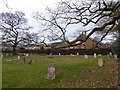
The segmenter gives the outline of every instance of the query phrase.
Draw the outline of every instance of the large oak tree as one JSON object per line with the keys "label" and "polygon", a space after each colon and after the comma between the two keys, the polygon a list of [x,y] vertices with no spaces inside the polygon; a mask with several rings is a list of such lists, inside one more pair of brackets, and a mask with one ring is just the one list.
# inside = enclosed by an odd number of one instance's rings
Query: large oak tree
{"label": "large oak tree", "polygon": [[[49,38],[53,38],[50,40],[62,40],[62,41],[67,43],[68,44],[67,48],[69,46],[81,44],[87,40],[90,36],[99,31],[101,32],[104,31],[104,32],[101,36],[100,41],[98,41],[98,43],[102,41],[118,24],[118,22],[120,18],[120,2],[118,1],[111,1],[103,0],[93,1],[89,0],[80,2],[82,1],[80,0],[72,0],[68,1],[63,1],[59,2],[57,6],[56,7],[52,9],[53,8],[48,8],[46,9],[46,13],[43,13],[37,12],[34,18],[42,22],[41,25],[43,25],[43,31],[51,32],[48,34]],[[86,36],[81,34],[77,35],[77,37],[72,40],[68,39],[66,32],[67,33],[73,27],[83,25],[81,26],[86,27],[92,24],[93,24],[95,24],[88,30],[82,30],[82,32],[86,32]]]}
{"label": "large oak tree", "polygon": [[31,28],[27,26],[27,19],[25,18],[25,14],[23,12],[17,11],[13,13],[11,12],[1,13],[0,16],[0,30],[2,33],[2,41],[4,41],[4,42],[12,44],[14,54],[15,52],[16,54],[16,48],[18,44],[24,40],[24,31],[25,33],[27,29],[28,30]]}

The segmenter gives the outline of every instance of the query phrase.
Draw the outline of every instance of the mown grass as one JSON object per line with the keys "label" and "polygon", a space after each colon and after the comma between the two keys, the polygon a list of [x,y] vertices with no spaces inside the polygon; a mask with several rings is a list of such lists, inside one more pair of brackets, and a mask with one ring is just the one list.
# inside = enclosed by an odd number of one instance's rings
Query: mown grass
{"label": "mown grass", "polygon": [[[3,74],[2,81],[2,87],[5,88],[110,88],[117,87],[117,84],[116,86],[114,75],[109,69],[111,66],[111,65],[107,63],[111,60],[106,56],[102,56],[102,57],[105,61],[105,65],[103,67],[99,67],[97,63],[97,59],[94,59],[93,56],[88,56],[90,57],[86,60],[82,55],[78,56],[53,56],[53,58],[48,57],[47,55],[42,55],[36,54],[32,55],[32,54],[25,58],[30,59],[37,60],[37,62],[34,62],[30,65],[17,62],[8,61],[6,60],[11,60],[17,58],[17,56],[8,56],[4,58],[3,57],[2,63],[3,67],[2,76]],[[51,64],[52,65],[56,66],[56,79],[52,80],[49,80],[47,77],[48,68]]]}

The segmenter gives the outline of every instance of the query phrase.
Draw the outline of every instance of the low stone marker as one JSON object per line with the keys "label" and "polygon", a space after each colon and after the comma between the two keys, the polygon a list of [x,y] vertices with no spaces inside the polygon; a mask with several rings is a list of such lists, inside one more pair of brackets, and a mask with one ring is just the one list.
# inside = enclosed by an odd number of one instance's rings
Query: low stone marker
{"label": "low stone marker", "polygon": [[26,61],[24,56],[23,59],[23,63],[26,64]]}
{"label": "low stone marker", "polygon": [[85,59],[88,59],[88,55],[85,54]]}
{"label": "low stone marker", "polygon": [[5,55],[8,56],[8,53]]}
{"label": "low stone marker", "polygon": [[99,57],[103,55],[102,54],[98,54]]}
{"label": "low stone marker", "polygon": [[48,56],[48,58],[53,58],[53,54],[51,52]]}
{"label": "low stone marker", "polygon": [[112,57],[112,52],[109,53],[110,57]]}
{"label": "low stone marker", "polygon": [[114,60],[118,60],[118,58],[116,54],[114,54]]}
{"label": "low stone marker", "polygon": [[52,79],[51,80],[55,79],[55,73],[56,69],[55,66],[49,66],[48,69],[48,79]]}
{"label": "low stone marker", "polygon": [[22,58],[19,56],[16,58],[19,60]]}
{"label": "low stone marker", "polygon": [[76,56],[74,54],[70,54],[70,56]]}
{"label": "low stone marker", "polygon": [[94,54],[94,58],[96,58],[97,57],[95,52]]}
{"label": "low stone marker", "polygon": [[59,53],[59,57],[61,54],[62,53]]}
{"label": "low stone marker", "polygon": [[79,53],[76,54],[79,55]]}
{"label": "low stone marker", "polygon": [[26,54],[26,56],[29,56],[29,54]]}
{"label": "low stone marker", "polygon": [[30,59],[27,64],[32,64],[32,59]]}
{"label": "low stone marker", "polygon": [[1,58],[3,58],[3,55],[1,55]]}
{"label": "low stone marker", "polygon": [[100,56],[98,59],[98,66],[103,66],[103,60]]}

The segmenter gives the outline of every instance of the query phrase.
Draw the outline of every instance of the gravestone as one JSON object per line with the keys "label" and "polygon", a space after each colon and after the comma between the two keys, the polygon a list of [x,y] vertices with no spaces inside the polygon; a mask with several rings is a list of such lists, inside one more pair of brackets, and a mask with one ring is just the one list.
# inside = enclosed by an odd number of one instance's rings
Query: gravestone
{"label": "gravestone", "polygon": [[98,54],[99,57],[103,56],[101,55],[103,54]]}
{"label": "gravestone", "polygon": [[23,63],[26,64],[26,61],[24,56],[23,59]]}
{"label": "gravestone", "polygon": [[114,60],[118,60],[118,58],[116,54],[114,54]]}
{"label": "gravestone", "polygon": [[56,68],[53,66],[49,66],[48,69],[48,79],[52,79],[51,80],[55,79],[55,74]]}
{"label": "gravestone", "polygon": [[62,53],[59,53],[59,57],[61,54]]}
{"label": "gravestone", "polygon": [[79,53],[76,54],[79,55]]}
{"label": "gravestone", "polygon": [[3,58],[3,55],[1,55],[1,58]]}
{"label": "gravestone", "polygon": [[109,53],[110,57],[111,59],[112,57],[112,52]]}
{"label": "gravestone", "polygon": [[17,58],[19,61],[21,59],[19,55]]}
{"label": "gravestone", "polygon": [[85,59],[88,59],[88,55],[85,54]]}
{"label": "gravestone", "polygon": [[94,53],[94,58],[96,58],[96,53]]}
{"label": "gravestone", "polygon": [[26,54],[26,56],[29,56],[29,54]]}
{"label": "gravestone", "polygon": [[30,59],[27,64],[32,64],[32,59]]}
{"label": "gravestone", "polygon": [[8,56],[8,53],[5,55]]}
{"label": "gravestone", "polygon": [[53,58],[53,54],[51,52],[48,56],[48,58]]}
{"label": "gravestone", "polygon": [[103,60],[100,56],[98,59],[98,66],[103,66]]}

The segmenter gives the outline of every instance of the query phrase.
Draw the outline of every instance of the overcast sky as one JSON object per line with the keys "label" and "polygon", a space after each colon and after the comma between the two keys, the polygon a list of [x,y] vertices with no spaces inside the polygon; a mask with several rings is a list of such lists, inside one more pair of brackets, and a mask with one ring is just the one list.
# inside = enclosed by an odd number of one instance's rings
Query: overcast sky
{"label": "overcast sky", "polygon": [[[7,8],[5,4],[6,0],[0,0],[0,13],[5,12],[20,11],[24,12],[29,21],[29,25],[33,27],[35,27],[30,31],[39,31],[40,29],[39,25],[36,20],[35,21],[32,17],[34,12],[40,11],[40,12],[44,11],[44,10],[47,6],[52,7],[54,7],[58,1],[61,1],[59,0],[7,0],[8,5],[10,9]],[[74,33],[72,32],[74,30],[72,30],[70,31],[68,32],[70,33]],[[74,29],[75,31],[75,28],[73,28]],[[114,0],[116,1],[118,0]]]}
{"label": "overcast sky", "polygon": [[36,19],[35,21],[32,17],[34,12],[39,11],[41,12],[44,11],[44,10],[47,6],[52,7],[60,0],[7,0],[8,5],[10,9],[7,8],[5,4],[6,0],[0,0],[0,13],[5,12],[20,11],[24,12],[29,21],[29,24],[32,26],[34,26],[34,30],[32,31],[39,31],[38,25],[39,26],[36,21]]}

